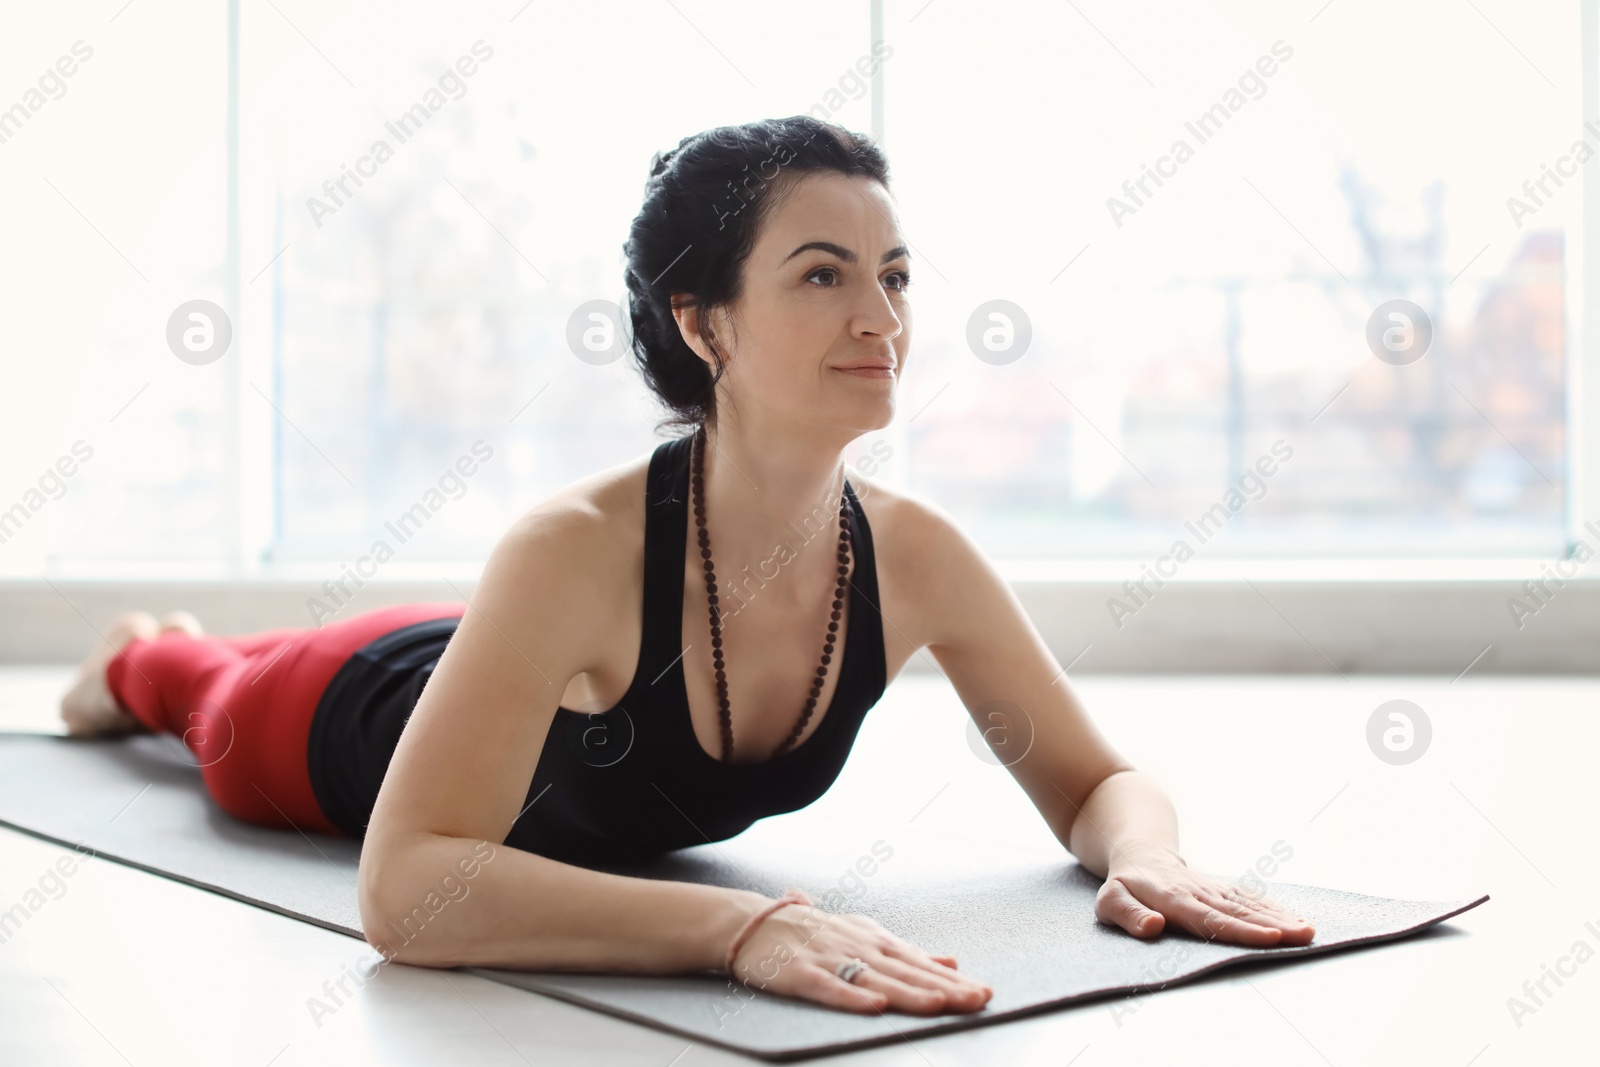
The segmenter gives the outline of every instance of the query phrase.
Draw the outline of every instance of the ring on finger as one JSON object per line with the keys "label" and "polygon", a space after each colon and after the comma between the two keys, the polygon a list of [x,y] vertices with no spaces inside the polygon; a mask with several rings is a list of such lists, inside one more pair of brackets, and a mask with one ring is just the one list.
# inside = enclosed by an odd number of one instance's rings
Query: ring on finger
{"label": "ring on finger", "polygon": [[856,975],[869,968],[860,958],[852,957],[843,961],[836,967],[835,972],[838,977],[847,982],[853,982]]}

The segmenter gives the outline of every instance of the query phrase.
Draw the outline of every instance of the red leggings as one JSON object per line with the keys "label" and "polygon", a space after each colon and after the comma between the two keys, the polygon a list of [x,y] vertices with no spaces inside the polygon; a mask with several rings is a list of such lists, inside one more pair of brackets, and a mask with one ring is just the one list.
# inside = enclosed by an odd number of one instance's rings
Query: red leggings
{"label": "red leggings", "polygon": [[244,635],[191,637],[180,631],[166,631],[153,640],[134,639],[109,663],[105,677],[115,701],[153,731],[178,735],[197,759],[208,792],[224,811],[252,823],[339,835],[316,801],[306,764],[310,723],[322,693],[341,665],[356,651],[386,633],[429,619],[462,616],[463,603],[430,602],[379,608],[314,628],[285,628]]}

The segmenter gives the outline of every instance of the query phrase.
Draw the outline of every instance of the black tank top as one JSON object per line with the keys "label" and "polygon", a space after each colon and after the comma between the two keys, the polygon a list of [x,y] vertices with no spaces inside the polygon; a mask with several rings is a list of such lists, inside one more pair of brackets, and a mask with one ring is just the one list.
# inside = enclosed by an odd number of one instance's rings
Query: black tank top
{"label": "black tank top", "polygon": [[[824,793],[842,769],[867,711],[880,699],[888,680],[871,528],[848,479],[844,482],[855,564],[846,612],[843,654],[833,659],[839,678],[831,702],[810,736],[775,759],[754,763],[725,763],[703,750],[693,731],[684,679],[682,625],[691,435],[661,443],[652,454],[647,477],[642,639],[634,679],[616,707],[595,714],[558,707],[532,775],[524,807],[503,843],[563,861],[636,861],[671,850],[733,837],[761,818],[802,809]],[[363,838],[376,795],[402,729],[459,620],[453,617],[416,623],[373,640],[343,664],[320,698],[311,726],[307,756],[313,791],[328,818],[352,837]],[[791,551],[813,536],[828,536],[834,527],[825,524],[820,531],[792,529]],[[799,715],[799,699],[782,714]]]}

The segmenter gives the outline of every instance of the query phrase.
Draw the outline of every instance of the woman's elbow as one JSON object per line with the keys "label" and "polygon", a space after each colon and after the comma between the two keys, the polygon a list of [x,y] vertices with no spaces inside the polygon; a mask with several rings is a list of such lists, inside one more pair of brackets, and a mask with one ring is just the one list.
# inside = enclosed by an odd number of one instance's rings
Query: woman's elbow
{"label": "woman's elbow", "polygon": [[460,903],[472,892],[472,883],[499,851],[488,841],[426,835],[373,840],[370,835],[363,850],[358,877],[358,905],[364,938],[387,959],[421,966],[454,967],[469,961],[461,939],[463,930]]}
{"label": "woman's elbow", "polygon": [[429,929],[433,917],[426,907],[419,904],[407,911],[401,906],[383,903],[373,906],[363,903],[361,909],[362,933],[369,946],[389,963],[399,962],[415,966],[449,968],[463,963],[451,950],[450,942],[439,928]]}
{"label": "woman's elbow", "polygon": [[[367,943],[388,962],[399,962],[420,966],[453,966],[440,931],[433,923],[434,915],[428,908],[426,891],[415,891],[416,882],[408,873],[409,864],[393,845],[380,845],[369,838],[363,848],[357,879],[357,903],[362,932]],[[433,926],[432,937],[422,936]]]}

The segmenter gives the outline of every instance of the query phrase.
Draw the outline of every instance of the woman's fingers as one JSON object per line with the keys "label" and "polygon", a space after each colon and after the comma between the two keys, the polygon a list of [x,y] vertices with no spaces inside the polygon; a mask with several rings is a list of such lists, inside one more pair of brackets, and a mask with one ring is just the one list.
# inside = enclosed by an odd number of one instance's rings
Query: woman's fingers
{"label": "woman's fingers", "polygon": [[1217,912],[1266,929],[1283,930],[1283,924],[1270,921],[1268,917],[1239,901],[1231,899],[1221,892],[1209,892],[1202,890],[1195,894],[1197,900]]}
{"label": "woman's fingers", "polygon": [[910,984],[942,991],[945,995],[948,1009],[956,1011],[980,1010],[993,995],[993,989],[962,974],[955,967],[955,956],[932,956],[919,947],[888,933],[874,923],[873,927],[883,933],[877,955],[867,961],[881,970]]}
{"label": "woman's fingers", "polygon": [[882,992],[844,981],[827,968],[808,962],[800,962],[795,992],[813,1001],[844,1010],[868,1014],[880,1014],[889,1004],[889,998]]}
{"label": "woman's fingers", "polygon": [[1103,922],[1120,927],[1133,935],[1143,938],[1153,937],[1161,932],[1165,925],[1165,919],[1162,914],[1151,909],[1140,902],[1120,879],[1111,879],[1103,886],[1096,903],[1096,916]]}
{"label": "woman's fingers", "polygon": [[1224,886],[1230,899],[1238,900],[1264,913],[1279,917],[1298,924],[1310,926],[1309,922],[1289,911],[1270,897],[1254,897],[1243,890],[1233,886]]}
{"label": "woman's fingers", "polygon": [[956,971],[956,957],[947,955],[935,956],[891,933],[869,916],[857,914],[838,916],[849,920],[867,933],[870,941],[879,952],[932,972],[978,988],[989,989],[981,983],[974,982]]}
{"label": "woman's fingers", "polygon": [[932,970],[883,953],[865,962],[875,970],[910,985],[939,992],[944,996],[947,1008],[951,1010],[978,1010],[992,997],[992,990],[958,976],[951,977],[938,970]]}
{"label": "woman's fingers", "polygon": [[935,1014],[947,1010],[947,997],[944,991],[910,983],[887,973],[871,963],[867,968],[857,973],[851,983],[862,988],[882,993],[887,997],[891,1008],[913,1014]]}
{"label": "woman's fingers", "polygon": [[[756,928],[735,961],[735,973],[739,973],[740,959],[769,958],[786,943],[801,946],[785,955],[785,963],[760,988],[772,993],[802,997],[830,1007],[860,1013],[880,1013],[893,1010],[914,1014],[981,1011],[994,991],[954,970],[955,956],[934,956],[898,938],[869,917],[849,914],[829,915],[819,928],[800,923],[799,917],[778,913]],[[846,983],[835,970],[841,960],[858,958],[867,966]],[[800,905],[787,911],[801,912]]]}
{"label": "woman's fingers", "polygon": [[1242,920],[1265,928],[1279,930],[1282,934],[1279,944],[1294,945],[1308,943],[1314,934],[1314,928],[1309,924],[1275,907],[1263,907],[1258,902],[1240,899],[1224,888],[1215,894],[1202,896],[1204,900],[1213,907]]}
{"label": "woman's fingers", "polygon": [[[1207,940],[1217,940],[1257,947],[1269,947],[1279,944],[1284,932],[1278,928],[1265,926],[1227,913],[1204,898],[1191,895],[1180,899],[1176,906],[1176,920],[1186,929]],[[1218,898],[1218,904],[1237,906],[1232,903]]]}
{"label": "woman's fingers", "polygon": [[1199,937],[1257,947],[1303,945],[1314,939],[1314,928],[1270,901],[1257,901],[1224,883],[1180,889],[1164,895],[1161,913],[1141,902],[1120,878],[1106,881],[1097,900],[1096,914],[1101,921],[1119,926],[1137,937],[1148,938],[1159,934],[1169,920]]}
{"label": "woman's fingers", "polygon": [[933,974],[960,982],[967,982],[976,986],[982,985],[960,974],[956,966],[956,959],[952,956],[931,955],[914,945],[895,938],[879,949],[882,953],[893,958],[923,969]]}
{"label": "woman's fingers", "polygon": [[809,998],[828,1005],[856,1012],[873,1013],[895,1010],[913,1014],[936,1014],[949,1010],[962,1010],[956,1005],[950,1005],[944,991],[912,984],[871,965],[856,974],[853,981],[847,982],[825,967],[806,963],[807,974],[801,992]]}

